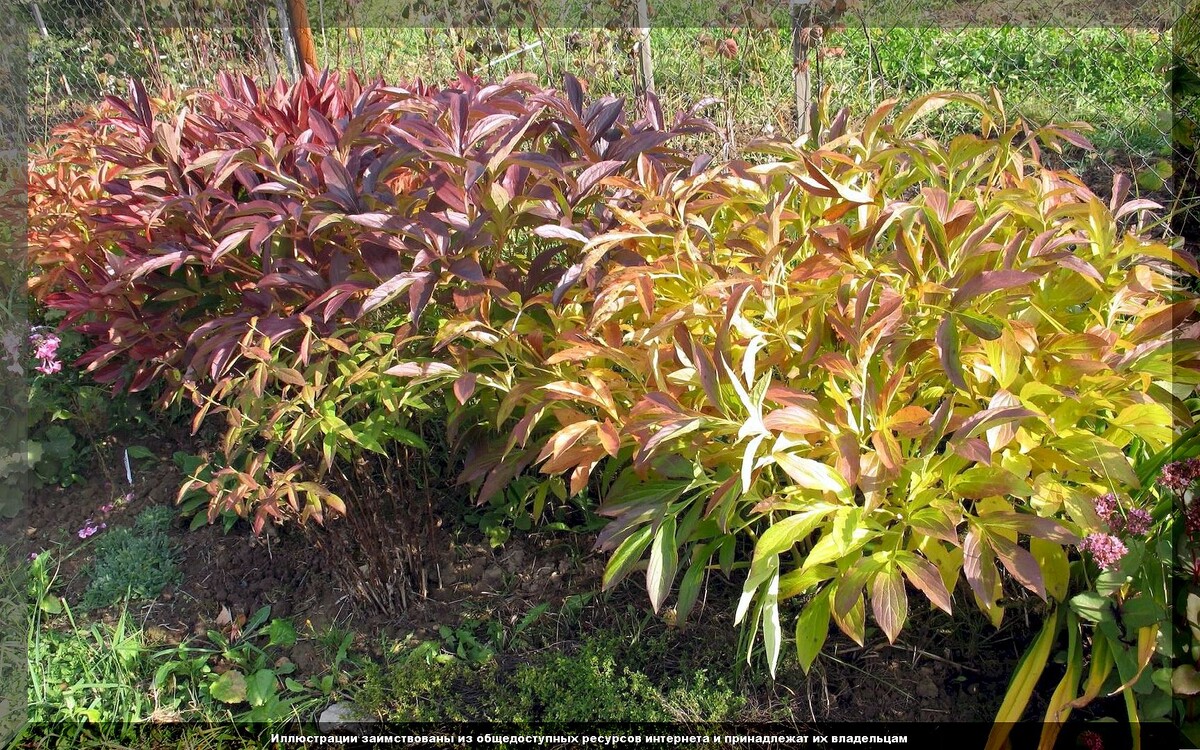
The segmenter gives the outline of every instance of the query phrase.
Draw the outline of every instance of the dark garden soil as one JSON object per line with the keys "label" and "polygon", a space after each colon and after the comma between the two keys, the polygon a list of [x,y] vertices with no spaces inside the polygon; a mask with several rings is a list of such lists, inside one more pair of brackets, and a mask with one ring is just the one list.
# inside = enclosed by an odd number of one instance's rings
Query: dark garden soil
{"label": "dark garden soil", "polygon": [[[544,602],[554,614],[568,597],[598,591],[605,557],[591,550],[588,536],[563,533],[516,534],[499,549],[491,549],[476,533],[441,531],[442,545],[423,550],[424,575],[412,575],[401,606],[385,612],[334,559],[355,559],[355,537],[341,534],[348,521],[332,521],[327,529],[286,528],[256,538],[242,521],[226,534],[219,523],[189,532],[182,517],[170,533],[178,549],[183,581],[153,601],[129,604],[129,612],[151,640],[167,646],[218,629],[223,608],[235,624],[266,604],[274,617],[290,617],[301,632],[318,632],[332,624],[355,633],[357,651],[378,656],[387,638],[437,638],[438,627],[497,619],[507,627]],[[786,653],[778,681],[746,675],[747,717],[767,719],[790,715],[797,721],[989,721],[994,717],[1013,669],[1041,618],[1040,602],[1015,601],[1001,629],[993,629],[960,593],[955,619],[929,610],[914,597],[909,625],[895,646],[874,631],[863,648],[835,633],[807,680]],[[101,470],[92,472],[92,481],[68,488],[43,488],[31,494],[26,516],[0,529],[0,536],[22,539],[14,555],[55,549],[62,594],[74,609],[88,583],[89,542],[78,539],[76,530],[102,518],[111,528],[129,524],[146,507],[172,504],[182,476],[172,460],[138,460],[130,501],[103,517],[97,509],[131,490],[113,485]],[[698,663],[718,669],[742,662],[732,617],[740,582],[711,579],[708,594],[684,629],[653,613],[637,575],[609,596],[594,596],[581,617],[556,620],[555,648],[570,650],[591,633],[628,630],[631,614],[644,634],[667,635],[671,657],[651,667],[649,676],[670,684],[673,676]],[[288,655],[302,675],[319,673],[324,666],[311,640],[301,639]],[[119,614],[116,607],[87,614],[92,619],[113,620]],[[506,663],[528,657],[519,653],[501,655]]]}

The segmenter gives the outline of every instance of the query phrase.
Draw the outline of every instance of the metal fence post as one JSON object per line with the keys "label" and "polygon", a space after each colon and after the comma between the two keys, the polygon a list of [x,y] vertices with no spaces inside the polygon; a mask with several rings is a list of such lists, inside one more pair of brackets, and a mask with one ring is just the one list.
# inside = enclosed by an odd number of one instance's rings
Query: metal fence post
{"label": "metal fence post", "polygon": [[[33,17],[40,36],[44,40],[48,40],[50,36],[46,25],[37,2],[30,3]],[[64,86],[65,92],[68,97],[75,96],[64,73],[60,77]]]}
{"label": "metal fence post", "polygon": [[45,39],[49,38],[49,34],[37,2],[31,2],[31,11],[37,28],[42,38]]}

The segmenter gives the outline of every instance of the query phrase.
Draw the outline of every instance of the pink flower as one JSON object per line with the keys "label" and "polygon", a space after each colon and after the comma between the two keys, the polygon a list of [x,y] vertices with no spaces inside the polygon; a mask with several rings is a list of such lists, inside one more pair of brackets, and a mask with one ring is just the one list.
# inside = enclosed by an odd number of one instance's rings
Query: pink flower
{"label": "pink flower", "polygon": [[34,355],[40,362],[36,369],[39,372],[49,375],[60,371],[62,366],[61,362],[57,358],[58,351],[61,341],[59,337],[52,333],[42,333],[35,330],[29,337],[30,342],[35,348]]}
{"label": "pink flower", "polygon": [[1137,536],[1143,536],[1148,532],[1152,524],[1152,518],[1149,512],[1140,508],[1130,509],[1125,519],[1125,528],[1128,533]]}
{"label": "pink flower", "polygon": [[1146,535],[1152,524],[1152,518],[1146,510],[1139,508],[1133,508],[1122,516],[1116,495],[1111,493],[1097,497],[1093,500],[1094,506],[1098,514],[1105,522],[1113,533],[1118,534],[1127,533],[1136,536]]}
{"label": "pink flower", "polygon": [[1079,548],[1089,553],[1101,568],[1110,569],[1117,567],[1128,551],[1124,543],[1115,536],[1107,534],[1090,534]]}
{"label": "pink flower", "polygon": [[1187,460],[1174,462],[1164,466],[1157,480],[1160,485],[1177,492],[1182,492],[1188,489],[1191,485],[1200,475],[1200,460],[1192,458]]}
{"label": "pink flower", "polygon": [[48,337],[40,340],[34,355],[37,359],[52,360],[56,358],[60,340],[55,337]]}
{"label": "pink flower", "polygon": [[106,523],[100,523],[98,526],[93,523],[92,519],[88,519],[85,523],[84,527],[79,530],[77,534],[80,539],[86,539],[94,535],[107,527]]}
{"label": "pink flower", "polygon": [[98,509],[100,513],[105,514],[110,513],[114,508],[114,504],[110,502],[103,505]]}
{"label": "pink flower", "polygon": [[1101,518],[1108,522],[1117,510],[1118,505],[1116,496],[1112,492],[1098,497],[1093,500],[1094,507],[1097,513]]}

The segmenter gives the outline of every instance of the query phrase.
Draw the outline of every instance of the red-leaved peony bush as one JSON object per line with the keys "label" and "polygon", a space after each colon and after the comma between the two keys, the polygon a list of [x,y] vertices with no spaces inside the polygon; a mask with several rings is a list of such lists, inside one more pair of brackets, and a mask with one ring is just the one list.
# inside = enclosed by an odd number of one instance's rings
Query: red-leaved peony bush
{"label": "red-leaved peony bush", "polygon": [[661,170],[682,160],[666,143],[673,137],[703,130],[707,124],[689,115],[668,125],[652,97],[641,120],[629,122],[622,100],[607,97],[585,105],[579,82],[568,76],[564,92],[543,89],[524,76],[488,86],[464,76],[453,86],[362,84],[356,76],[311,73],[297,84],[260,89],[249,78],[221,74],[217,92],[195,91],[175,100],[152,100],[140,83],[131,85],[130,101],[111,97],[85,119],[57,131],[53,145],[37,159],[31,175],[31,258],[40,271],[31,288],[51,308],[59,309],[98,343],[82,360],[98,380],[139,391],[156,378],[219,381],[237,370],[251,341],[263,335],[273,344],[289,339],[303,364],[314,341],[396,299],[417,319],[431,302],[468,310],[486,295],[528,294],[562,278],[568,238],[592,236],[612,225],[612,214],[601,201],[603,179],[616,175]]}
{"label": "red-leaved peony bush", "polygon": [[355,76],[311,73],[295,85],[260,89],[247,77],[220,76],[219,89],[154,100],[135,82],[128,101],[111,97],[81,121],[62,129],[31,171],[31,254],[37,272],[30,289],[95,343],[81,361],[99,381],[136,391],[161,381],[169,399],[189,392],[197,408],[194,427],[215,411],[226,413],[223,455],[184,488],[201,490],[211,521],[222,509],[255,516],[255,526],[293,514],[321,521],[323,507],[346,508],[324,479],[336,461],[370,452],[395,459],[397,443],[422,448],[425,441],[406,427],[406,414],[423,405],[376,377],[420,330],[429,330],[448,308],[463,313],[557,289],[560,293],[579,280],[579,243],[613,228],[631,185],[689,164],[670,141],[711,127],[690,113],[668,124],[652,95],[633,122],[620,99],[607,97],[585,104],[581,84],[569,75],[561,93],[519,76],[489,86],[465,76],[448,86],[363,84]]}

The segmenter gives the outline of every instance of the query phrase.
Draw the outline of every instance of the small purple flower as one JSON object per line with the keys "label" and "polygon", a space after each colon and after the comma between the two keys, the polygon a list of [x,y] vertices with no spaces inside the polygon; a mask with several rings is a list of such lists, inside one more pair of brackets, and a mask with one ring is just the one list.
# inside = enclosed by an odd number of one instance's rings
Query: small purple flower
{"label": "small purple flower", "polygon": [[1112,493],[1096,497],[1093,501],[1095,509],[1098,515],[1107,522],[1117,510],[1118,505],[1116,496]]}
{"label": "small purple flower", "polygon": [[84,526],[76,533],[80,539],[86,539],[94,535],[106,527],[106,523],[94,524],[92,519],[87,519]]}
{"label": "small purple flower", "polygon": [[34,551],[29,554],[28,559],[28,560],[32,562],[32,561],[36,560],[40,553],[39,551]]}
{"label": "small purple flower", "polygon": [[1186,460],[1174,462],[1164,466],[1157,480],[1160,485],[1177,492],[1182,492],[1188,489],[1200,475],[1200,460],[1194,458]]}
{"label": "small purple flower", "polygon": [[1115,513],[1107,519],[1107,524],[1112,532],[1116,534],[1121,534],[1125,532],[1126,528],[1126,518],[1118,513]]}
{"label": "small purple flower", "polygon": [[1107,534],[1092,534],[1086,537],[1080,548],[1089,553],[1100,567],[1110,569],[1117,567],[1128,551],[1124,543],[1115,536]]}
{"label": "small purple flower", "polygon": [[1152,518],[1149,512],[1140,508],[1130,509],[1125,519],[1125,529],[1129,534],[1137,536],[1144,536],[1149,530],[1152,524]]}
{"label": "small purple flower", "polygon": [[114,504],[110,502],[103,505],[98,509],[101,514],[107,514],[111,512],[114,508]]}

